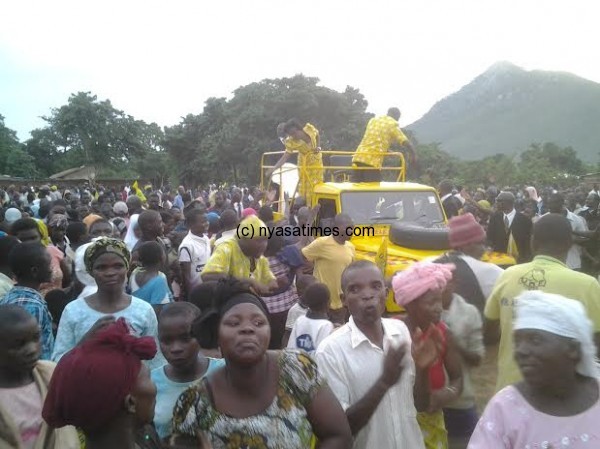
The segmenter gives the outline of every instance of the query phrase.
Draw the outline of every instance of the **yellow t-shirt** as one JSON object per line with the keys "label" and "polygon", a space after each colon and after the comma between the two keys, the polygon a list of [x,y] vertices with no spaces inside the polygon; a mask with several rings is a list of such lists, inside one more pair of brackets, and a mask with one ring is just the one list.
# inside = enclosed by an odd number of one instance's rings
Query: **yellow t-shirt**
{"label": "yellow t-shirt", "polygon": [[306,155],[315,152],[317,147],[317,143],[319,132],[316,127],[309,123],[304,126],[303,131],[311,138],[311,143],[309,144],[302,139],[298,139],[291,137],[286,138],[284,142],[285,148],[286,153],[292,153],[296,151],[302,155]]}
{"label": "yellow t-shirt", "polygon": [[[367,125],[365,133],[357,149],[352,162],[355,163],[359,162],[377,168],[382,168],[384,155],[388,152],[390,147],[393,142],[397,142],[401,145],[409,141],[401,130],[397,121],[393,118],[389,116],[371,118]],[[376,152],[381,154],[363,154],[369,152]]]}
{"label": "yellow t-shirt", "polygon": [[326,285],[330,292],[330,308],[335,310],[343,307],[340,296],[342,292],[341,283],[341,276],[344,269],[355,259],[355,250],[354,245],[350,242],[346,242],[342,246],[334,240],[332,236],[317,238],[309,245],[302,249],[302,253],[306,259],[314,263],[314,275],[318,281]]}
{"label": "yellow t-shirt", "polygon": [[572,270],[558,260],[548,256],[536,256],[532,262],[514,266],[509,268],[499,277],[491,294],[487,301],[484,312],[486,318],[492,320],[500,320],[501,334],[498,359],[498,377],[496,387],[496,391],[521,380],[522,376],[514,359],[513,348],[513,326],[515,298],[525,290],[539,290],[550,293],[561,295],[581,302],[594,326],[594,332],[600,332],[600,285],[597,280],[590,276]]}
{"label": "yellow t-shirt", "polygon": [[276,279],[269,267],[268,260],[263,256],[256,260],[256,266],[254,272],[250,272],[250,259],[244,255],[238,243],[237,237],[224,241],[217,246],[203,269],[202,274],[213,273],[220,273],[243,279],[253,278],[262,284],[267,284]]}

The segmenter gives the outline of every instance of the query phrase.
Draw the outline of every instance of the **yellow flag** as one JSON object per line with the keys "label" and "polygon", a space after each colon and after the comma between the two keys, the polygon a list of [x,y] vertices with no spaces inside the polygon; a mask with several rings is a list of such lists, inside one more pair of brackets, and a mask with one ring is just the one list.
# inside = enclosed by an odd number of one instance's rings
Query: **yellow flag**
{"label": "yellow flag", "polygon": [[381,270],[383,275],[385,276],[387,262],[388,244],[388,236],[383,236],[380,246],[376,254],[375,261],[377,267]]}
{"label": "yellow flag", "polygon": [[146,198],[142,191],[141,190],[138,185],[138,181],[136,179],[132,185],[132,189],[133,189],[136,195],[145,205],[146,202]]}

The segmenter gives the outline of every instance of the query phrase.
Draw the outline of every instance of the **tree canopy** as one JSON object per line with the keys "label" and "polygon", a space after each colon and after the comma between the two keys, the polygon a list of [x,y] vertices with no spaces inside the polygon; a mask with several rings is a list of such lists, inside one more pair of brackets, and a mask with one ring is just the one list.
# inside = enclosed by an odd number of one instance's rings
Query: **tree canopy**
{"label": "tree canopy", "polygon": [[80,92],[70,96],[67,104],[52,110],[50,115],[42,118],[48,125],[31,131],[31,137],[26,143],[27,153],[34,157],[39,174],[45,176],[69,168],[82,165],[92,165],[100,173],[106,174],[117,173],[123,168],[148,154],[162,150],[161,145],[164,137],[161,128],[157,125],[138,120],[113,107],[109,100],[99,101],[96,96],[88,92]]}
{"label": "tree canopy", "polygon": [[[0,116],[0,174],[27,177],[45,177],[66,169],[83,165],[93,165],[100,177],[145,177],[159,186],[168,180],[193,185],[224,181],[252,184],[258,182],[261,155],[268,151],[279,151],[283,148],[276,134],[276,125],[291,118],[314,124],[320,131],[322,149],[354,150],[357,146],[372,114],[366,111],[368,102],[358,89],[348,86],[342,93],[320,85],[317,78],[298,75],[289,78],[267,79],[240,87],[234,91],[231,98],[208,98],[201,113],[186,115],[178,124],[162,129],[156,124],[139,120],[114,107],[109,100],[100,100],[90,92],[79,92],[70,96],[64,106],[52,109],[50,115],[43,117],[46,125],[31,132],[31,137],[22,145],[14,132],[4,125],[4,118]],[[464,161],[442,150],[439,143],[419,144],[408,130],[407,135],[417,147],[419,165],[408,169],[409,178],[434,186],[447,177],[462,185],[513,184],[558,184],[572,182],[575,176],[598,169],[582,162],[573,148],[563,148],[553,143],[533,143],[516,155],[498,154],[475,161]]]}
{"label": "tree canopy", "polygon": [[367,102],[364,97],[356,88],[348,87],[341,93],[319,85],[317,78],[297,75],[291,78],[268,79],[235,89],[232,99],[212,98],[207,101],[202,113],[185,117],[181,123],[165,130],[165,146],[173,158],[181,177],[192,182],[209,179],[257,182],[259,175],[260,158],[263,152],[283,150],[276,134],[276,127],[280,122],[293,118],[312,123],[320,130],[321,144],[324,149],[351,149],[356,148],[368,120],[372,115],[366,112]]}

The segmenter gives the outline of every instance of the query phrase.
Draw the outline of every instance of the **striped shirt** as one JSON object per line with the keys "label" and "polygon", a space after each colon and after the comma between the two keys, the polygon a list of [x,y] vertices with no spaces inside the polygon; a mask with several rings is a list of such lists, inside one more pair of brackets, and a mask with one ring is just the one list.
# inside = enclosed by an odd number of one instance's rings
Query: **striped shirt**
{"label": "striped shirt", "polygon": [[54,337],[52,329],[52,317],[50,313],[46,302],[39,292],[31,288],[20,286],[14,286],[0,301],[0,305],[14,304],[22,307],[36,319],[40,325],[42,349],[40,359],[45,360],[51,360],[54,344]]}
{"label": "striped shirt", "polygon": [[[266,304],[270,314],[287,311],[299,300],[295,286],[291,282],[287,289],[283,292],[275,295],[262,298]],[[269,263],[269,267],[274,276],[278,279],[283,278],[290,279],[290,267],[284,263],[276,256],[267,257]]]}

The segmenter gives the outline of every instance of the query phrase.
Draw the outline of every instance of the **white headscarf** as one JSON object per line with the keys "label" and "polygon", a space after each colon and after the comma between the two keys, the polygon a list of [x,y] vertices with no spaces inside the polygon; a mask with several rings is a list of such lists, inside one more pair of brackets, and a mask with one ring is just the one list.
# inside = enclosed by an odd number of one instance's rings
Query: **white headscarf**
{"label": "white headscarf", "polygon": [[561,296],[540,291],[527,291],[516,297],[516,315],[513,330],[528,329],[541,330],[576,340],[580,343],[581,353],[581,358],[575,370],[582,375],[594,378],[600,377],[600,373],[596,360],[596,347],[593,340],[593,326],[587,315],[583,305],[578,301]]}
{"label": "white headscarf", "polygon": [[132,251],[139,239],[135,235],[135,230],[138,226],[138,222],[139,214],[135,214],[130,217],[130,221],[125,238],[124,237],[124,242],[129,250]]}

